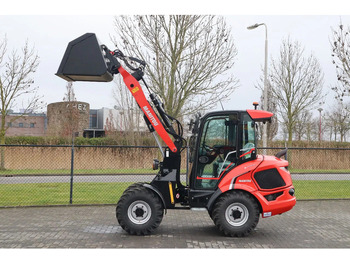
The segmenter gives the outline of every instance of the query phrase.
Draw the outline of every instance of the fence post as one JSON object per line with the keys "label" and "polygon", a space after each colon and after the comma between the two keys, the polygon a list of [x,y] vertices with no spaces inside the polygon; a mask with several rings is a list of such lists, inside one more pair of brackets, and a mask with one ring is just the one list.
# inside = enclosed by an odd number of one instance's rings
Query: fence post
{"label": "fence post", "polygon": [[189,146],[186,146],[186,186],[190,185],[189,184]]}
{"label": "fence post", "polygon": [[71,164],[70,181],[70,202],[68,203],[72,204],[73,200],[73,183],[74,167],[74,138],[76,134],[74,133],[72,133],[72,139],[71,156]]}

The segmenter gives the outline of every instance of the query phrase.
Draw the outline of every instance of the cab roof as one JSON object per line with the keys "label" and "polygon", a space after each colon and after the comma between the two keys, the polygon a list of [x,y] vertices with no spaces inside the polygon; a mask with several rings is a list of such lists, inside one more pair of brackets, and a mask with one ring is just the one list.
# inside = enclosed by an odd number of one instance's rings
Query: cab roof
{"label": "cab roof", "polygon": [[246,110],[249,115],[254,121],[263,122],[267,121],[271,121],[271,119],[273,115],[273,113],[267,111],[259,110],[250,109]]}

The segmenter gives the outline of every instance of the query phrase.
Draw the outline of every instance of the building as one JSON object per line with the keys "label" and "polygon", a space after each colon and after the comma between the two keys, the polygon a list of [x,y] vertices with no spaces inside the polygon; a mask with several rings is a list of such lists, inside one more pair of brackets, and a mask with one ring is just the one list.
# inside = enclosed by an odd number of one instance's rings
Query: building
{"label": "building", "polygon": [[10,109],[6,119],[6,124],[8,128],[6,132],[6,136],[45,136],[46,132],[47,125],[46,114],[42,113],[28,113],[23,115],[23,113],[15,113]]}
{"label": "building", "polygon": [[[134,109],[128,110],[117,108],[112,109],[104,107],[100,109],[90,109],[88,103],[76,101],[74,102],[62,102],[52,103],[47,106],[47,113],[33,113],[22,115],[24,113],[14,113],[11,109],[6,118],[6,124],[8,128],[5,136],[61,136],[65,131],[70,130],[70,125],[75,124],[75,128],[78,136],[90,137],[102,137],[106,135],[106,131],[126,131],[143,132],[148,129],[143,118],[142,112],[138,109]],[[74,115],[69,121],[68,117]]]}
{"label": "building", "polygon": [[91,109],[89,112],[89,127],[86,129],[84,129],[84,133],[83,136],[86,137],[90,138],[97,137],[101,137],[105,136],[105,132],[103,122],[103,118],[102,111],[98,109]]}
{"label": "building", "polygon": [[60,102],[52,103],[47,106],[47,135],[52,136],[67,136],[74,130],[77,136],[83,136],[84,130],[89,127],[89,104],[84,102],[78,101],[72,101],[70,102]]}
{"label": "building", "polygon": [[117,108],[111,109],[104,107],[100,109],[91,109],[89,113],[89,128],[84,130],[84,137],[98,137],[105,136],[106,131],[129,131],[131,130],[144,132],[147,128],[141,112],[139,109],[135,110],[134,109],[128,110]]}

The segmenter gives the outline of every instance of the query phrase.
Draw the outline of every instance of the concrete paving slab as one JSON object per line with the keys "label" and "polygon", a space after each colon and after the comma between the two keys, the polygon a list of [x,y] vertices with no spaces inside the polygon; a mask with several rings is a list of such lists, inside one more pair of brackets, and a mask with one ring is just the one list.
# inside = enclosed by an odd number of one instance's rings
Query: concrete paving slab
{"label": "concrete paving slab", "polygon": [[0,209],[0,248],[202,248],[206,249],[213,248],[217,249],[224,248],[350,248],[350,200],[325,200],[323,201],[298,201],[293,210],[282,215],[269,218],[261,219],[256,229],[250,236],[243,238],[232,238],[223,236],[216,228],[206,211],[174,210],[168,210],[159,228],[151,236],[130,236],[119,226],[115,216],[115,206],[81,206],[59,207],[11,208]]}

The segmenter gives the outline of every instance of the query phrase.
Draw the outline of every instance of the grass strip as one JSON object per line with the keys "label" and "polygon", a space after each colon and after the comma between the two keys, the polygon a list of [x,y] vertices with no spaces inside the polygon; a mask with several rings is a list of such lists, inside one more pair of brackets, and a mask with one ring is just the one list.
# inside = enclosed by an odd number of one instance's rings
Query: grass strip
{"label": "grass strip", "polygon": [[328,170],[324,169],[289,169],[289,170],[292,174],[295,173],[315,174],[348,174],[350,173],[350,169],[332,169]]}
{"label": "grass strip", "polygon": [[[70,183],[38,183],[36,184],[4,184],[0,185],[0,206],[27,206],[36,205],[40,206],[51,205],[64,205],[69,204],[70,196]],[[74,183],[73,188],[73,204],[110,204],[117,203],[122,194],[127,187],[133,183],[121,182],[117,182],[115,183]]]}
{"label": "grass strip", "polygon": [[[62,205],[69,204],[69,197],[70,187],[69,183],[40,183],[36,184],[0,184],[0,206],[25,206],[36,205],[40,206],[51,205]],[[111,183],[74,183],[73,190],[73,204],[116,204],[124,191],[132,183],[122,182],[115,182]],[[338,181],[320,181],[300,180],[293,182],[296,190],[296,196],[298,200],[307,199],[334,199],[341,198],[343,199],[350,198],[350,180]]]}
{"label": "grass strip", "polygon": [[321,181],[315,180],[296,180],[292,182],[296,191],[296,195],[297,199],[341,199],[350,198],[350,180],[319,180]]}

